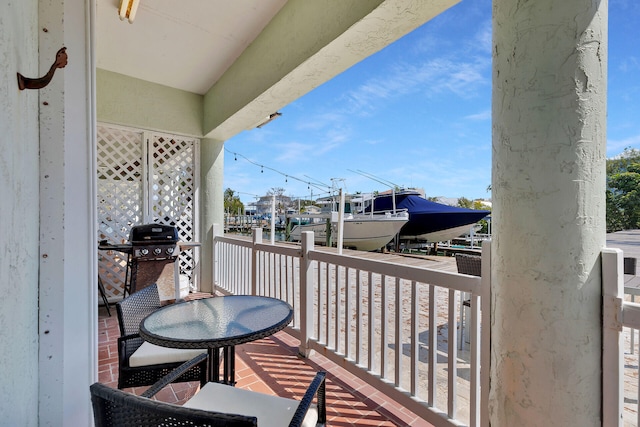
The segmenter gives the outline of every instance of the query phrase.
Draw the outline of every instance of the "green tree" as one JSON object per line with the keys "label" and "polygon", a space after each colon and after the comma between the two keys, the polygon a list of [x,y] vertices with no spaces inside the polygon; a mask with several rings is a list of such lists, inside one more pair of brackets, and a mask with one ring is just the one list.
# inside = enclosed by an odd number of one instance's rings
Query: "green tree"
{"label": "green tree", "polygon": [[314,201],[306,199],[301,199],[300,202],[300,208],[301,212],[307,212],[307,208],[310,206],[318,206]]}
{"label": "green tree", "polygon": [[[471,200],[464,197],[458,198],[458,207],[468,208],[469,209],[491,211],[491,209],[480,200]],[[478,223],[481,227],[478,233],[488,233],[488,221],[485,219],[481,219]]]}
{"label": "green tree", "polygon": [[607,160],[606,219],[607,231],[611,232],[628,229],[635,229],[640,228],[640,151],[628,148],[619,157]]}
{"label": "green tree", "polygon": [[224,192],[224,211],[234,215],[240,212],[241,216],[245,214],[245,209],[243,204],[240,200],[239,196],[235,194],[235,191],[227,187]]}
{"label": "green tree", "polygon": [[[490,216],[491,208],[485,204],[480,200],[475,200],[472,205],[472,209],[489,211]],[[487,219],[483,219],[478,222],[481,226],[480,230],[477,232],[481,233],[485,233],[483,234],[489,233],[489,223]]]}
{"label": "green tree", "polygon": [[[285,189],[281,187],[273,187],[265,194],[268,196],[275,196],[276,207],[276,211],[281,213],[285,211],[286,209],[294,207],[292,201],[291,197],[285,196]],[[296,204],[295,208],[297,208]]]}
{"label": "green tree", "polygon": [[460,197],[457,203],[458,207],[469,208],[469,209],[473,208],[473,201],[464,197]]}

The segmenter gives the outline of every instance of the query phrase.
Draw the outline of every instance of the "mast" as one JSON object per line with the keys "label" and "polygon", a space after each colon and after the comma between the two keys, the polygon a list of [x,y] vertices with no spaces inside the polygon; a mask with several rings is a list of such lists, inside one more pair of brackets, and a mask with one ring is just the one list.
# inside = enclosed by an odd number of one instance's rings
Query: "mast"
{"label": "mast", "polygon": [[[360,171],[361,170],[355,171],[348,169],[350,171],[382,184],[392,189],[392,204],[393,214],[397,213],[396,212],[396,204],[395,189],[400,187],[400,186],[389,181],[384,180],[366,172]],[[372,199],[371,211],[373,215],[374,205],[374,199]]]}

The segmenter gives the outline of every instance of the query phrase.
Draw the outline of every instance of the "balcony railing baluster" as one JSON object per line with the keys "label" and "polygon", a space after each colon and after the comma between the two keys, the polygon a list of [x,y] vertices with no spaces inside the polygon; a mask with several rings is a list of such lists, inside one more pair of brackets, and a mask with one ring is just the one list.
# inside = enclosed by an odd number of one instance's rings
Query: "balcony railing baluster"
{"label": "balcony railing baluster", "polygon": [[[302,245],[262,244],[261,230],[255,230],[252,238],[216,236],[214,240],[214,276],[217,290],[224,293],[250,293],[272,296],[288,301],[295,309],[294,321],[288,329],[289,333],[300,340],[300,354],[305,356],[314,349],[359,377],[435,426],[480,425],[480,400],[488,390],[480,386],[480,309],[484,292],[482,278],[383,260],[374,260],[351,254],[337,254],[328,249],[316,250],[311,236],[303,236]],[[471,295],[471,316],[465,317],[470,335],[470,351],[462,350],[458,353],[457,335],[460,316],[457,300],[462,291]],[[488,262],[489,250],[485,248],[483,262]]]}

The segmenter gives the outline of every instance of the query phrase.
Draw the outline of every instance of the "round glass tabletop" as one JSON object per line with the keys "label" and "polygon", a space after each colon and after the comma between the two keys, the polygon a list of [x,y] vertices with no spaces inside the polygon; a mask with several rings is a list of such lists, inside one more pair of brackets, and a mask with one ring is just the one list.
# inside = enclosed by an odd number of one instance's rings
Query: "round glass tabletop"
{"label": "round glass tabletop", "polygon": [[260,296],[236,295],[203,299],[179,303],[161,308],[144,319],[140,326],[140,334],[147,341],[161,346],[179,348],[206,348],[231,346],[259,339],[270,335],[282,329],[292,321],[293,311],[290,305],[282,300]]}

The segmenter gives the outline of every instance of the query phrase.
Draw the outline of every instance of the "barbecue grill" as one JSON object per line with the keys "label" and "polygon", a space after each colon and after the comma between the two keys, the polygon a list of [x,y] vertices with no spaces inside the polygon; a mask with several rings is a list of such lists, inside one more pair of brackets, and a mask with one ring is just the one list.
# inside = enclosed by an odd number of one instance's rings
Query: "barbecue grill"
{"label": "barbecue grill", "polygon": [[130,232],[131,256],[130,262],[131,266],[130,287],[130,294],[157,283],[161,301],[175,299],[176,262],[179,252],[177,245],[178,239],[178,231],[174,226],[158,224],[145,224],[132,227]]}

